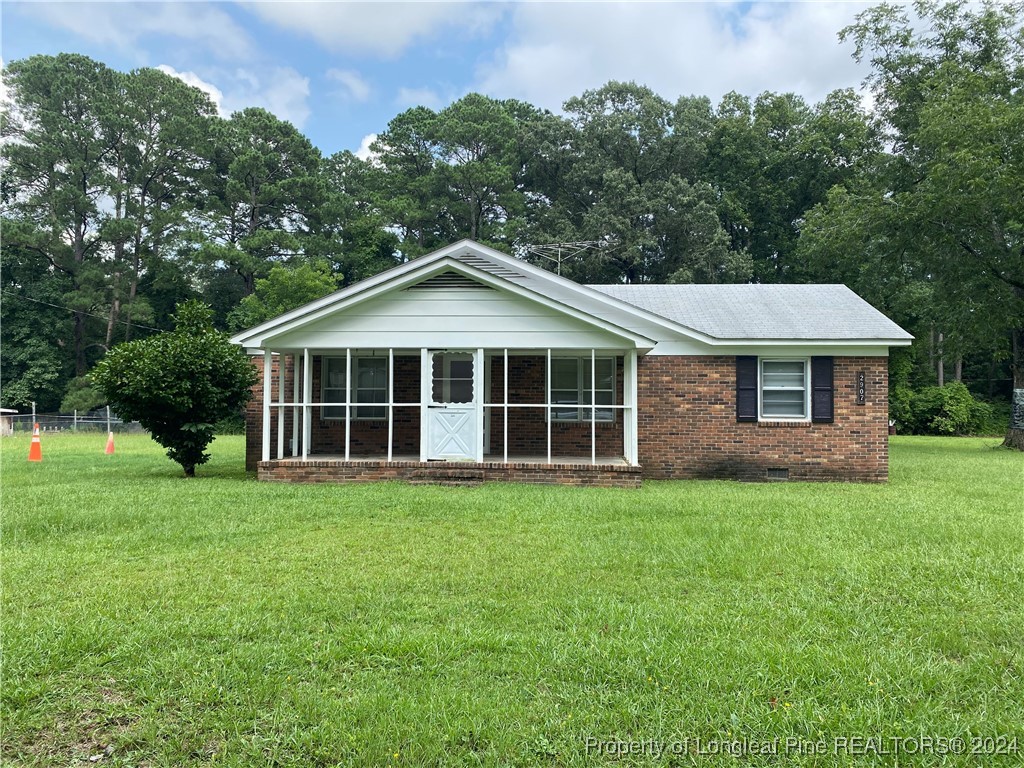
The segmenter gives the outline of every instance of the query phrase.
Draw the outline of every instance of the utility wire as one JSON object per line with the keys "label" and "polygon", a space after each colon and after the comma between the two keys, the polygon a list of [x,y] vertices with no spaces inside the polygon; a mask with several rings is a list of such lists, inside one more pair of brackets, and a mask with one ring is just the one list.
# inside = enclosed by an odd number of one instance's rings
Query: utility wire
{"label": "utility wire", "polygon": [[[23,295],[14,294],[12,297],[68,311],[74,313],[78,313],[109,322],[109,318],[104,316],[51,303],[39,300]],[[133,322],[129,322],[124,320],[116,320],[115,322],[122,324],[153,331],[162,332],[162,329],[159,329]],[[2,296],[5,300],[11,298],[12,294],[7,293]]]}

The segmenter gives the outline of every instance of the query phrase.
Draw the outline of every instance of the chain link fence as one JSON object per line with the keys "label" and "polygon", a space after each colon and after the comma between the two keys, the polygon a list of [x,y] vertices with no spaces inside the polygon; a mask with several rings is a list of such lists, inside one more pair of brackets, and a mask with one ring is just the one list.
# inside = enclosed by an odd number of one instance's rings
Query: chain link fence
{"label": "chain link fence", "polygon": [[139,423],[133,421],[125,422],[114,414],[110,413],[109,422],[105,407],[85,412],[77,412],[70,414],[48,413],[16,413],[3,413],[0,419],[0,434],[12,434],[32,431],[34,424],[38,423],[42,432],[92,432],[141,433],[146,432]]}

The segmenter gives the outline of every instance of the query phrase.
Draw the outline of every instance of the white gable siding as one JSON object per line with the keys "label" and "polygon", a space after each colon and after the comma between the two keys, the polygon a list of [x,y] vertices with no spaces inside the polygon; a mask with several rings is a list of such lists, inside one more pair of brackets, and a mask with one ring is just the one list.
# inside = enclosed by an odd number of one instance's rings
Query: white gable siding
{"label": "white gable siding", "polygon": [[569,348],[625,348],[633,345],[621,337],[509,292],[492,289],[435,288],[430,290],[398,290],[338,312],[297,329],[266,339],[267,346],[278,349],[387,348],[509,348],[520,349]]}

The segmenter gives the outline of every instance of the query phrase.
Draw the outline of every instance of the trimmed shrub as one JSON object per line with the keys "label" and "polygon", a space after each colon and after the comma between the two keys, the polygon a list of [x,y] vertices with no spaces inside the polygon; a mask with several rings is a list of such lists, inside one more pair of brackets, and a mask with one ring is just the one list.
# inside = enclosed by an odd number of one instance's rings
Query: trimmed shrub
{"label": "trimmed shrub", "polygon": [[897,422],[897,429],[903,433],[937,435],[963,435],[976,434],[990,428],[993,417],[993,407],[988,403],[976,400],[963,383],[953,381],[942,387],[932,386],[916,392],[903,387],[897,387],[890,396],[890,414]]}

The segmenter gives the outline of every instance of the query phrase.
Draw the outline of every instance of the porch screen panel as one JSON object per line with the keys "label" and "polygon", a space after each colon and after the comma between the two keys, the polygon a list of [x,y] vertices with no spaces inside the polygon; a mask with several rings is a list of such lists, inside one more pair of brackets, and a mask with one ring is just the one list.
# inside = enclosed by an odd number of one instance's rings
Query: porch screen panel
{"label": "porch screen panel", "polygon": [[376,406],[361,405],[367,403],[387,403],[388,372],[387,358],[379,357],[370,358],[358,358],[355,362],[355,376],[356,382],[354,394],[355,402],[361,404],[354,409],[354,417],[358,419],[384,419],[386,415],[386,409],[384,405]]}
{"label": "porch screen panel", "polygon": [[[342,357],[323,357],[322,362],[322,377],[323,381],[322,396],[324,402],[347,402],[346,383],[346,359]],[[332,407],[323,407],[321,417],[325,419],[343,419],[346,415],[346,410],[344,406],[336,406]]]}
{"label": "porch screen panel", "polygon": [[579,412],[577,408],[565,408],[556,406],[573,405],[579,405],[579,360],[575,358],[552,358],[551,362],[550,383],[551,391],[550,400],[552,404],[551,417],[556,420],[578,420]]}
{"label": "porch screen panel", "polygon": [[[615,405],[615,382],[616,362],[614,357],[579,358],[575,357],[553,357],[551,365],[550,400],[552,405],[551,418],[555,421],[590,421],[591,413],[589,408],[592,404],[598,406],[593,416],[597,422],[610,422],[615,420],[614,409],[599,407]],[[570,406],[586,406],[586,408],[566,408]]]}
{"label": "porch screen panel", "polygon": [[[594,369],[591,373],[591,359],[584,359],[584,372],[583,376],[585,388],[583,392],[583,405],[591,405],[591,387],[593,383],[593,404],[598,406],[615,404],[615,358],[597,357],[592,365]],[[614,420],[614,409],[597,407],[595,411],[595,420],[599,422],[608,422]]]}

